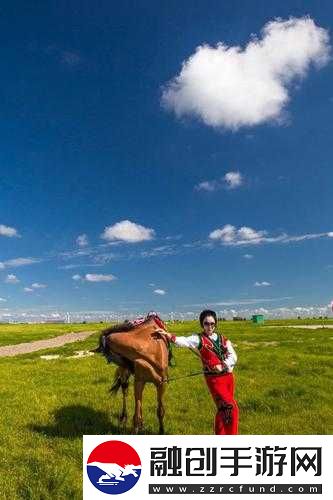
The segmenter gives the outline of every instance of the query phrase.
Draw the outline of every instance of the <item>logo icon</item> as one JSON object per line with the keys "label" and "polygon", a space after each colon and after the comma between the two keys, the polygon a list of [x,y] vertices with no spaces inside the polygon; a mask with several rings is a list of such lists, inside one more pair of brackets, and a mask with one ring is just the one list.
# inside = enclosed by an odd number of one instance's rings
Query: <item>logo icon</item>
{"label": "logo icon", "polygon": [[91,452],[87,461],[87,473],[91,482],[99,491],[109,494],[118,494],[126,492],[135,486],[141,475],[141,461],[139,456],[135,450],[129,445],[121,441],[112,440],[104,442],[100,444]]}

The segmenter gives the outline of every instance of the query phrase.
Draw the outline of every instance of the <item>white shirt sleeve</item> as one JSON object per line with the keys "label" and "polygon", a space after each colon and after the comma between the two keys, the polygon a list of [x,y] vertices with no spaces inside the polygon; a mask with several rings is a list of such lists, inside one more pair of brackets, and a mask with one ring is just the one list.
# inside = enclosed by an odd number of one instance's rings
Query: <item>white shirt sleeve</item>
{"label": "white shirt sleeve", "polygon": [[196,334],[194,334],[190,336],[176,336],[174,344],[177,346],[182,347],[197,348],[199,345],[199,336]]}
{"label": "white shirt sleeve", "polygon": [[234,349],[230,340],[227,340],[226,346],[228,350],[228,354],[224,362],[227,366],[229,370],[229,372],[232,372],[235,365],[237,361],[237,355]]}

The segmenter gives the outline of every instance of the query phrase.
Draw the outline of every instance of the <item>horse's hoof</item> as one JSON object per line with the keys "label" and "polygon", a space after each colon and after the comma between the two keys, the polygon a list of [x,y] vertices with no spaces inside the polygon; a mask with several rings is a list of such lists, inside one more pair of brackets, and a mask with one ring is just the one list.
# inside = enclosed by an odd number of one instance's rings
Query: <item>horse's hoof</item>
{"label": "horse's hoof", "polygon": [[138,426],[133,428],[133,434],[138,434],[143,433],[144,429],[144,425],[143,424],[139,424]]}

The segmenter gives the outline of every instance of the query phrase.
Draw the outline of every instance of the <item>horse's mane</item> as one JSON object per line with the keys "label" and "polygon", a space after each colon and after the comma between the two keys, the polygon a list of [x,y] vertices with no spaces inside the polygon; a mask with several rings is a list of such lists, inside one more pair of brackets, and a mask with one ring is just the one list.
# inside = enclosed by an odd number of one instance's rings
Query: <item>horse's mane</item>
{"label": "horse's mane", "polygon": [[147,323],[147,322],[151,320],[151,317],[145,319],[142,323],[138,324],[133,324],[131,321],[127,320],[121,323],[117,323],[116,325],[111,326],[104,329],[100,332],[99,343],[99,345],[95,352],[104,352],[105,354],[105,344],[104,339],[110,335],[114,333],[123,332],[127,332],[133,330],[139,326],[140,326]]}
{"label": "horse's mane", "polygon": [[129,320],[125,320],[124,322],[109,327],[103,330],[102,329],[101,335],[103,336],[107,336],[110,334],[120,332],[127,332],[132,330],[147,323],[152,319],[154,319],[157,324],[161,327],[165,328],[165,324],[164,323],[159,316],[155,315],[157,316],[152,316],[148,317],[141,322],[142,323],[136,324],[134,323]]}
{"label": "horse's mane", "polygon": [[[113,333],[122,332],[127,332],[132,330],[138,326],[134,324],[128,320],[126,320],[123,322],[109,327],[103,330],[102,330],[101,334],[104,335],[108,335]],[[142,324],[147,322],[149,320],[145,320]]]}

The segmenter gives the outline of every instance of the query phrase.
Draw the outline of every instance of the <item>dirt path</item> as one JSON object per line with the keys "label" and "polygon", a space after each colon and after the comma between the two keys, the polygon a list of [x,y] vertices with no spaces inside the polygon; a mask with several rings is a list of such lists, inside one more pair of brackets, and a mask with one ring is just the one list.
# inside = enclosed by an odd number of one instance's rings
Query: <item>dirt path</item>
{"label": "dirt path", "polygon": [[0,357],[10,356],[14,356],[22,354],[25,354],[44,349],[49,348],[59,347],[65,345],[65,344],[84,340],[91,335],[97,331],[84,331],[86,332],[69,333],[59,336],[53,338],[35,341],[13,345],[5,346],[0,347]]}

